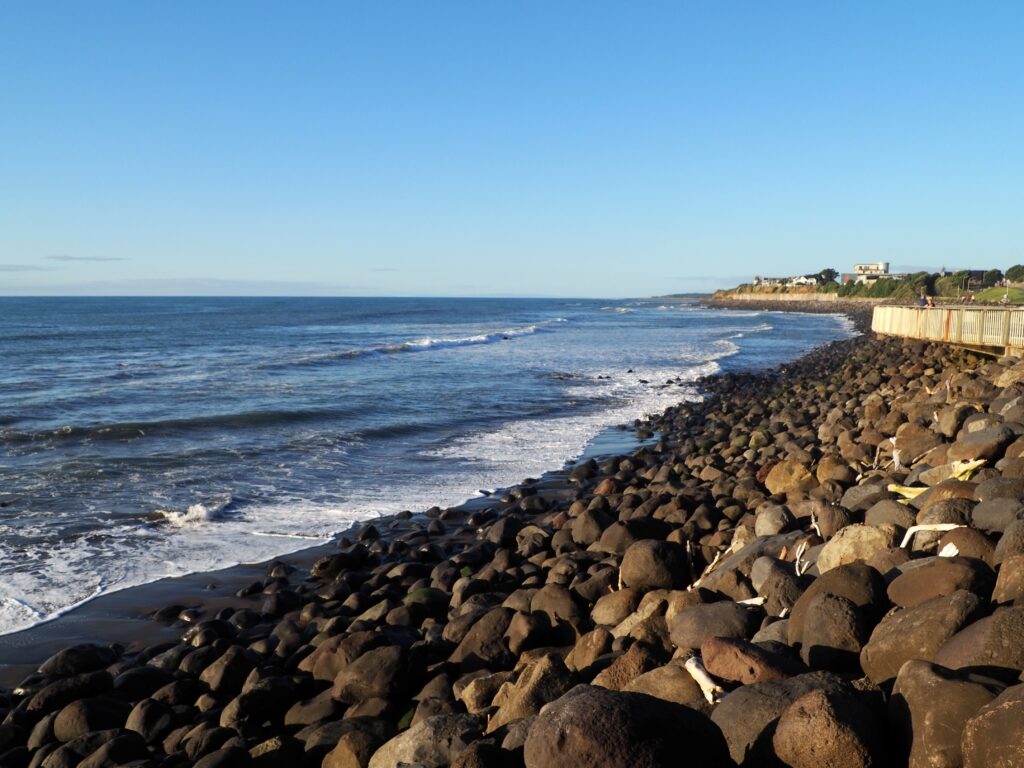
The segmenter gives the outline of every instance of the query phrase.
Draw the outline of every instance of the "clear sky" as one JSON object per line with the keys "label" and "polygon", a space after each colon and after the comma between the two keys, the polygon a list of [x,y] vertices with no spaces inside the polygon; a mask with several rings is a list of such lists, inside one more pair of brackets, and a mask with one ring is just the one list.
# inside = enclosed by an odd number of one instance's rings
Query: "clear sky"
{"label": "clear sky", "polygon": [[885,258],[896,268],[1002,267],[1024,260],[1024,3],[1004,2],[586,2],[137,2],[7,2],[0,11],[0,294],[36,293],[636,296],[722,287],[761,274],[801,273]]}

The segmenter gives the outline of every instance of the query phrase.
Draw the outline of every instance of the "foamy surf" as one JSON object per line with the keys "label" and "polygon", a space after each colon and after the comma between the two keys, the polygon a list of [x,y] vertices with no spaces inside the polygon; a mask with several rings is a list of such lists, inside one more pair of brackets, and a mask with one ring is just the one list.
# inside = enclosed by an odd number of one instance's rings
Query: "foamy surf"
{"label": "foamy surf", "polygon": [[[302,300],[226,300],[197,327],[192,312],[161,314],[161,299],[104,303],[61,301],[58,313],[43,301],[36,314],[0,316],[0,355],[32,363],[0,370],[0,389],[5,395],[0,444],[5,483],[0,504],[0,632],[9,633],[56,617],[100,595],[170,577],[270,559],[329,539],[358,521],[401,511],[450,506],[561,466],[581,453],[603,428],[627,423],[698,395],[693,380],[720,369],[773,364],[821,341],[849,332],[836,320],[777,314],[716,312],[685,304],[676,312],[659,311],[657,303],[592,301]],[[24,329],[46,330],[46,317],[54,317],[93,341],[87,351],[58,334],[44,356]],[[354,353],[343,365],[309,365],[308,355]],[[147,313],[162,320],[148,325],[136,321]]]}

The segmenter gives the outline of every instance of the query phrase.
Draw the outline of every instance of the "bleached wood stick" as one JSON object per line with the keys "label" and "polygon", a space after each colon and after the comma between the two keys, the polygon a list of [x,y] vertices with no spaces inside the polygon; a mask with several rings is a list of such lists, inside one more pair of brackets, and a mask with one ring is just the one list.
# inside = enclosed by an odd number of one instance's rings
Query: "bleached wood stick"
{"label": "bleached wood stick", "polygon": [[687,590],[691,590],[698,587],[705,576],[709,574],[716,564],[718,563],[722,556],[722,551],[720,550],[716,552],[716,554],[712,561],[704,570],[701,575]]}
{"label": "bleached wood stick", "polygon": [[684,667],[700,688],[706,700],[713,705],[717,704],[724,694],[724,689],[715,682],[711,677],[704,666],[701,657],[695,654],[684,661]]}
{"label": "bleached wood stick", "polygon": [[927,524],[915,525],[908,528],[900,546],[902,548],[906,548],[910,543],[916,533],[924,531],[935,531],[944,532],[967,526],[960,524],[947,524],[937,523],[935,524]]}
{"label": "bleached wood stick", "polygon": [[801,558],[808,548],[807,541],[802,541],[797,548],[795,555],[795,560],[794,562],[796,575],[799,576],[803,574],[810,566],[810,564],[801,564]]}

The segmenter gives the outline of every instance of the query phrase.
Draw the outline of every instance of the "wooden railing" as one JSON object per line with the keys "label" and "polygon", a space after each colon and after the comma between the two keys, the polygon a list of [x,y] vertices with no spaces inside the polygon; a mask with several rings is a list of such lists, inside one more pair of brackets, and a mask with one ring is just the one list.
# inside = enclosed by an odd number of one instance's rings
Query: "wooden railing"
{"label": "wooden railing", "polygon": [[976,307],[941,307],[927,308],[892,306],[880,306],[873,309],[872,330],[877,333],[951,343],[974,348],[1000,348],[1004,351],[1024,349],[1024,308]]}

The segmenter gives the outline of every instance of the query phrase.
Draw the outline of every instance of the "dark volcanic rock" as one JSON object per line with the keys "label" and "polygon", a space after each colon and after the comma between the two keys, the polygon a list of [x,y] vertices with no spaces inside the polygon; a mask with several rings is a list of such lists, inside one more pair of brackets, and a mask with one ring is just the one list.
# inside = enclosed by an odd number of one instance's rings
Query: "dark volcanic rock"
{"label": "dark volcanic rock", "polygon": [[959,673],[928,662],[914,660],[906,663],[898,675],[889,704],[889,717],[895,739],[912,766],[958,765],[962,764],[961,737],[965,723],[984,705],[991,701],[999,691],[1000,686],[964,673]]}
{"label": "dark volcanic rock", "polygon": [[801,646],[801,658],[812,668],[845,671],[856,671],[859,667],[859,654],[871,632],[863,612],[852,602],[846,598],[824,592],[815,596],[807,605],[804,617],[804,628]]}
{"label": "dark volcanic rock", "polygon": [[525,768],[659,768],[663,766],[687,764],[709,768],[731,765],[721,733],[706,717],[686,707],[640,694],[609,691],[581,684],[542,709],[530,729],[524,747]]}
{"label": "dark volcanic rock", "polygon": [[914,659],[931,661],[945,642],[982,613],[983,605],[982,600],[972,593],[960,590],[948,596],[939,596],[910,608],[897,611],[885,617],[874,629],[860,656],[861,666],[866,675],[878,685],[894,679],[905,662]]}
{"label": "dark volcanic rock", "polygon": [[792,677],[786,680],[758,683],[741,687],[727,694],[712,713],[711,718],[719,727],[727,742],[732,759],[739,765],[758,766],[769,764],[774,752],[772,744],[775,723],[788,706],[805,694],[820,689],[830,693],[849,694],[849,687],[842,679],[831,673],[816,672]]}
{"label": "dark volcanic rock", "polygon": [[961,743],[965,768],[988,768],[993,765],[1002,768],[1019,768],[1024,765],[1024,685],[1017,685],[1003,691],[994,699],[977,710],[966,722]]}
{"label": "dark volcanic rock", "polygon": [[760,624],[759,612],[727,600],[718,602],[693,606],[677,614],[669,623],[671,641],[679,648],[698,649],[708,637],[720,637],[746,639],[752,636]]}
{"label": "dark volcanic rock", "polygon": [[398,646],[391,645],[373,649],[365,653],[337,674],[332,691],[333,696],[340,701],[350,704],[355,704],[370,698],[390,698],[405,686],[404,650]]}
{"label": "dark volcanic rock", "polygon": [[117,659],[118,651],[117,647],[89,644],[81,644],[64,649],[53,655],[40,665],[39,670],[42,674],[58,677],[63,677],[90,672],[102,669],[110,665]]}
{"label": "dark volcanic rock", "polygon": [[718,637],[710,637],[705,639],[701,646],[701,657],[708,672],[719,679],[746,684],[784,679],[808,671],[802,664],[788,657],[768,651],[756,644],[742,640]]}
{"label": "dark volcanic rock", "polygon": [[558,655],[550,654],[542,658],[525,669],[514,684],[506,683],[494,699],[498,709],[489,720],[487,727],[488,733],[517,720],[537,714],[543,705],[555,700],[572,688],[575,682],[572,674]]}
{"label": "dark volcanic rock", "polygon": [[1024,644],[1019,639],[1024,636],[1024,607],[1001,608],[992,615],[974,622],[953,636],[940,648],[935,657],[935,663],[954,669],[973,668],[1002,677],[1015,676],[1024,670]]}
{"label": "dark volcanic rock", "polygon": [[789,643],[794,644],[802,643],[805,623],[805,615],[810,605],[818,595],[825,593],[849,600],[853,605],[862,610],[866,622],[870,627],[883,614],[888,606],[885,583],[878,571],[871,567],[860,563],[853,563],[836,567],[818,577],[804,592],[795,604],[789,618],[788,631]]}
{"label": "dark volcanic rock", "polygon": [[958,590],[966,590],[986,599],[990,596],[995,580],[995,575],[990,567],[983,562],[961,557],[934,557],[919,565],[915,563],[890,583],[887,592],[890,599],[896,606],[911,607],[941,595],[949,595]]}
{"label": "dark volcanic rock", "polygon": [[69,742],[90,732],[123,727],[131,708],[130,704],[111,698],[97,697],[77,700],[63,707],[54,722],[54,735],[60,742]]}
{"label": "dark volcanic rock", "polygon": [[682,588],[690,582],[686,551],[680,544],[664,541],[645,539],[632,544],[625,552],[620,567],[620,574],[623,584],[641,590]]}
{"label": "dark volcanic rock", "polygon": [[25,702],[25,712],[38,716],[54,711],[80,698],[95,696],[108,692],[112,686],[111,677],[105,670],[71,676],[54,682],[41,689]]}
{"label": "dark volcanic rock", "polygon": [[438,768],[450,764],[467,745],[481,735],[481,722],[471,714],[445,715],[428,718],[386,742],[374,753],[369,762],[369,768],[394,768],[401,764],[421,765],[425,768]]}
{"label": "dark volcanic rock", "polygon": [[449,662],[460,665],[467,672],[479,669],[503,669],[511,666],[513,658],[507,646],[505,635],[514,613],[511,609],[499,607],[491,610],[475,622],[449,658]]}
{"label": "dark volcanic rock", "polygon": [[138,733],[145,742],[153,744],[161,741],[171,731],[175,724],[175,717],[171,707],[164,703],[151,699],[143,699],[130,712],[125,723],[125,729]]}
{"label": "dark volcanic rock", "polygon": [[805,694],[791,704],[783,713],[776,726],[773,741],[775,753],[784,765],[794,768],[867,768],[886,763],[886,757],[881,725],[872,711],[851,694],[824,691],[819,689]]}

